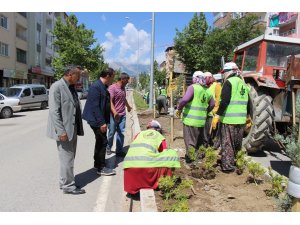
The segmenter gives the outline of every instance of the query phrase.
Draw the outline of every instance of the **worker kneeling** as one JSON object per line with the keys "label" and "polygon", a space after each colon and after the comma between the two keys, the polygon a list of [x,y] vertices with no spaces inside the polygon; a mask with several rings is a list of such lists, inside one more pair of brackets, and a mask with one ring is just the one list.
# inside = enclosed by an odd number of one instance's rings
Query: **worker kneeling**
{"label": "worker kneeling", "polygon": [[136,136],[134,140],[131,144],[129,148],[128,152],[124,160],[124,189],[127,193],[132,194],[136,194],[142,189],[156,189],[158,186],[158,181],[161,176],[172,176],[172,168],[180,168],[180,163],[178,155],[176,151],[172,149],[167,149],[167,146],[165,138],[161,133],[161,126],[158,121],[153,120],[147,124],[147,130],[141,132]]}

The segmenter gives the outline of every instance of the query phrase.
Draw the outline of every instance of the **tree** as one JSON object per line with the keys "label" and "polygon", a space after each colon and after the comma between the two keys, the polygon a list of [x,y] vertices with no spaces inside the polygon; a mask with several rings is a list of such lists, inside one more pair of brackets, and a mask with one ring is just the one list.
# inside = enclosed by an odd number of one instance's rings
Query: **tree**
{"label": "tree", "polygon": [[258,18],[255,14],[249,14],[242,18],[238,19],[232,20],[228,27],[224,29],[218,29],[218,28],[208,31],[207,28],[207,23],[204,14],[200,12],[200,15],[195,14],[188,26],[184,28],[183,32],[176,31],[176,35],[174,39],[175,44],[174,47],[178,55],[179,60],[183,62],[186,66],[186,71],[192,72],[196,70],[209,71],[216,74],[221,68],[221,57],[224,56],[225,62],[231,61],[233,58],[233,51],[235,47],[252,39],[262,34],[263,34],[263,28],[258,26],[256,22]]}
{"label": "tree", "polygon": [[154,64],[154,74],[153,79],[154,77],[154,82],[156,82],[158,86],[160,86],[164,84],[165,84],[165,82],[167,74],[165,69],[162,71],[161,72],[158,68],[159,66],[157,61],[155,59]]}
{"label": "tree", "polygon": [[140,74],[139,77],[139,82],[141,85],[141,89],[146,91],[150,91],[149,90],[150,76],[145,72],[144,72]]}
{"label": "tree", "polygon": [[203,51],[203,43],[204,43],[208,26],[204,13],[201,12],[200,14],[195,13],[192,19],[188,25],[184,28],[183,32],[179,32],[176,28],[176,35],[174,39],[174,46],[175,50],[178,54],[179,60],[186,66],[186,70],[192,72],[196,70],[204,70]]}
{"label": "tree", "polygon": [[103,48],[99,44],[95,45],[96,40],[93,36],[95,35],[93,30],[86,29],[84,24],[77,25],[78,21],[76,15],[71,15],[67,18],[65,24],[60,18],[56,23],[53,34],[54,34],[55,38],[54,44],[57,49],[58,56],[54,58],[53,63],[55,70],[55,78],[60,79],[63,75],[64,68],[68,65],[72,64],[81,66],[87,69],[91,73],[92,80],[95,79],[96,71],[99,71],[99,68],[105,66],[103,58]]}
{"label": "tree", "polygon": [[215,29],[208,33],[204,42],[203,49],[204,65],[205,71],[209,71],[213,73],[218,72],[221,68],[221,57],[224,56],[225,62],[231,61],[233,58],[233,51],[237,46],[250,40],[264,33],[262,27],[257,26],[256,22],[258,18],[256,15],[251,14],[239,19],[232,20],[230,24],[227,28],[223,29]]}

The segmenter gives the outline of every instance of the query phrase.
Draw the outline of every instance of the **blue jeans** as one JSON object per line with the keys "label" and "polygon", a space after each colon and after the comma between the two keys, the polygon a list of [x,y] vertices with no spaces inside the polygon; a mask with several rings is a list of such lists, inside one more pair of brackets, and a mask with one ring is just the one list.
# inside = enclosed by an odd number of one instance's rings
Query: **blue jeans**
{"label": "blue jeans", "polygon": [[116,147],[116,153],[120,153],[123,152],[124,136],[125,127],[126,121],[126,115],[120,116],[120,119],[117,123],[114,119],[112,115],[110,115],[110,120],[108,136],[108,142],[107,149],[109,149],[111,150],[113,143],[115,133],[117,132]]}

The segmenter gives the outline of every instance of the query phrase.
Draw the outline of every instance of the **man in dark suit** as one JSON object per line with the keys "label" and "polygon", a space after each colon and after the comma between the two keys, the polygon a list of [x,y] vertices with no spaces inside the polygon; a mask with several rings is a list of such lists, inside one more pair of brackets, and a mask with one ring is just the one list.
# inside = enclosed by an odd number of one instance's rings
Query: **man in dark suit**
{"label": "man in dark suit", "polygon": [[74,162],[77,144],[77,135],[83,136],[84,135],[82,123],[80,102],[75,89],[75,85],[80,78],[81,72],[81,68],[77,66],[70,66],[65,70],[63,78],[56,82],[50,87],[49,96],[49,111],[47,132],[47,136],[57,141],[57,146],[59,154],[60,168],[60,180],[59,184],[64,194],[82,194],[86,192],[75,185],[74,172]]}
{"label": "man in dark suit", "polygon": [[107,137],[107,127],[110,121],[110,97],[109,93],[107,89],[109,85],[111,85],[115,75],[115,71],[109,67],[101,72],[99,80],[92,84],[89,91],[86,103],[84,108],[83,115],[83,119],[86,120],[94,132],[96,141],[95,140],[94,157],[94,168],[97,169],[97,174],[102,175],[114,175],[116,174],[115,170],[105,167],[105,161],[106,147],[108,142]]}

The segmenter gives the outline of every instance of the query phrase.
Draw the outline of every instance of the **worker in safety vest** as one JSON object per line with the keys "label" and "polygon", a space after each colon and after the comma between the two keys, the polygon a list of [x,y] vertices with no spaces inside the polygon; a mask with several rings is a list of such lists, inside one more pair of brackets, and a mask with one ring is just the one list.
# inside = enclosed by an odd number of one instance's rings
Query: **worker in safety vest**
{"label": "worker in safety vest", "polygon": [[220,130],[221,152],[221,168],[223,172],[233,172],[235,169],[235,157],[237,153],[242,148],[243,132],[244,134],[245,125],[249,126],[249,123],[251,123],[251,118],[247,119],[247,115],[250,109],[249,92],[249,88],[240,75],[240,72],[237,66],[234,62],[230,62],[225,64],[221,72],[224,78],[224,84],[222,88],[221,97],[221,101],[218,109],[213,119],[212,124],[213,129],[216,129],[218,123],[220,120]]}
{"label": "worker in safety vest", "polygon": [[185,160],[186,158],[186,163],[190,163],[195,160],[190,151],[189,153],[190,146],[194,148],[197,154],[200,146],[204,144],[204,128],[207,116],[208,113],[214,108],[215,104],[214,98],[211,93],[208,89],[212,81],[209,77],[205,76],[202,71],[196,71],[193,75],[193,84],[188,87],[186,92],[182,99],[181,99],[177,108],[176,116],[180,117],[182,111],[183,135],[185,143],[186,151]]}
{"label": "worker in safety vest", "polygon": [[167,91],[164,85],[159,88],[159,92],[156,100],[158,112],[161,113],[161,109],[163,109],[163,113],[167,114],[168,110],[167,103]]}
{"label": "worker in safety vest", "polygon": [[172,149],[167,149],[167,145],[164,137],[161,133],[161,126],[158,121],[153,120],[147,124],[147,130],[142,131],[136,136],[134,140],[131,144],[129,148],[128,152],[124,160],[124,189],[127,193],[132,194],[138,193],[140,189],[144,188],[151,189],[156,189],[158,186],[158,181],[161,176],[165,176],[167,175],[172,176],[172,172],[171,168],[180,168],[180,163],[178,155],[176,151]]}
{"label": "worker in safety vest", "polygon": [[216,138],[217,129],[213,130],[211,128],[212,119],[213,117],[216,113],[218,109],[220,100],[221,91],[222,87],[221,88],[221,83],[216,80],[210,72],[206,72],[203,74],[212,79],[212,83],[209,88],[210,92],[211,92],[213,97],[215,101],[215,105],[212,111],[208,113],[204,129],[204,144],[206,147],[210,146],[214,146],[215,140],[216,142],[217,136]]}

